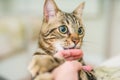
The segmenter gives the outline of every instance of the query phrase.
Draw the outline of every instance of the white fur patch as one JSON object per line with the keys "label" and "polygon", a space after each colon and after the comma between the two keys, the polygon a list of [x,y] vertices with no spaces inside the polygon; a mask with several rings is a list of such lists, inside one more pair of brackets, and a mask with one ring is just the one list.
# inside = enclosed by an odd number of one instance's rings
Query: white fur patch
{"label": "white fur patch", "polygon": [[63,48],[60,42],[56,42],[54,45],[56,49],[56,51],[60,51],[65,49]]}

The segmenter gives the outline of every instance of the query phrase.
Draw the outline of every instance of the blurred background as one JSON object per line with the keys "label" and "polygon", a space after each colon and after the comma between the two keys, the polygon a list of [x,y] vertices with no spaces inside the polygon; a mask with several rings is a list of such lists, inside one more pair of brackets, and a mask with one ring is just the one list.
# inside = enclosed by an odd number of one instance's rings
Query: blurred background
{"label": "blurred background", "polygon": [[[37,47],[37,39],[42,19],[43,8],[44,0],[0,0],[0,80],[30,80],[30,74],[27,69],[29,63],[32,57],[32,55],[35,51]],[[110,58],[116,56],[118,56],[120,52],[120,26],[120,0],[70,0],[55,0],[60,9],[66,12],[72,12],[80,3],[81,2],[85,1],[86,2],[84,11],[83,16],[83,20],[85,27],[86,33],[82,49],[84,53],[84,57],[86,62],[94,66],[98,66]]]}

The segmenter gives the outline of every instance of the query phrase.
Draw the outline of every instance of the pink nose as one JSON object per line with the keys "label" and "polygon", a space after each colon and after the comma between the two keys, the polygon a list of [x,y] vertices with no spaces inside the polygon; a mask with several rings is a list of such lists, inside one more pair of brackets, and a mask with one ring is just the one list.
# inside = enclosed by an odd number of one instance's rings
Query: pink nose
{"label": "pink nose", "polygon": [[79,38],[77,38],[73,37],[72,40],[75,44],[78,44],[79,40]]}
{"label": "pink nose", "polygon": [[70,36],[72,41],[76,44],[78,44],[79,40],[79,38],[78,34],[71,34],[71,36]]}

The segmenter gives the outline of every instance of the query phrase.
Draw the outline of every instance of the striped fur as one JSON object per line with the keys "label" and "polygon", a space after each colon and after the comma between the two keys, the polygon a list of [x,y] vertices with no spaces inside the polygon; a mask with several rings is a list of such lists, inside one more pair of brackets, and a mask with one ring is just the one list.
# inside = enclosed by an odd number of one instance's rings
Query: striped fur
{"label": "striped fur", "polygon": [[[61,50],[74,48],[75,49],[80,49],[82,44],[83,38],[85,33],[83,24],[81,16],[82,15],[82,11],[84,4],[85,3],[80,4],[72,13],[66,13],[60,10],[56,5],[54,1],[55,0],[45,0],[44,11],[44,16],[42,25],[40,29],[39,39],[38,42],[39,46],[37,51],[34,53],[33,58],[29,66],[29,70],[34,78],[34,80],[53,80],[50,73],[52,70],[62,64],[65,60],[62,58],[58,57],[54,57],[54,54]],[[95,76],[93,72],[89,72],[82,70],[79,73],[79,80],[96,80]],[[59,29],[62,25],[67,31],[66,33],[61,33]],[[84,65],[86,65],[85,64],[82,58],[78,60]],[[80,28],[80,32],[79,30]]]}

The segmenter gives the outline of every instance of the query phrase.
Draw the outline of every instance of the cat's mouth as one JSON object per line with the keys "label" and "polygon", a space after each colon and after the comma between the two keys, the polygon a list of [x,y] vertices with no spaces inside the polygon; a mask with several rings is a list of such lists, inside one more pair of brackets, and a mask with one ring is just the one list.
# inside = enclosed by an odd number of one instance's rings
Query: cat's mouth
{"label": "cat's mouth", "polygon": [[65,50],[72,49],[76,49],[76,44],[75,46],[66,48],[63,49]]}

